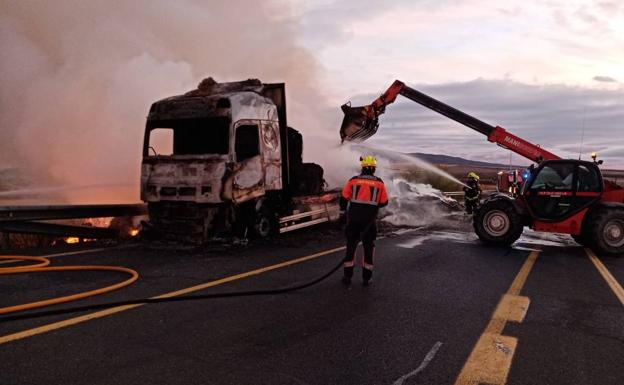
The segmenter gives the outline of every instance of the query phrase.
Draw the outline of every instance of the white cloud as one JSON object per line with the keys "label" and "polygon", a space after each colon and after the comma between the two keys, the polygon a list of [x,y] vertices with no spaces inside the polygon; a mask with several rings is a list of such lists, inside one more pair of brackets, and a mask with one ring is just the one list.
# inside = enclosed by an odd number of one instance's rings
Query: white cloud
{"label": "white cloud", "polygon": [[372,88],[398,77],[403,80],[433,83],[468,80],[478,78],[505,78],[534,84],[559,83],[572,85],[601,86],[592,80],[597,74],[618,79],[624,78],[624,7],[618,2],[590,2],[579,0],[523,1],[475,0],[419,1],[391,3],[378,6],[367,3],[357,6],[350,2],[324,2],[322,7],[315,8],[309,5],[303,19],[305,38],[313,46],[326,69],[329,83],[342,92],[354,92],[354,85]]}
{"label": "white cloud", "polygon": [[[624,79],[624,5],[621,1],[549,0],[506,1],[494,0],[469,0],[386,2],[347,2],[323,1],[319,7],[308,1],[302,12],[303,43],[311,46],[325,71],[323,88],[328,89],[328,102],[337,106],[350,99],[357,105],[369,103],[396,79],[418,86],[433,95],[490,123],[504,126],[517,135],[544,146],[565,157],[577,157],[583,129],[585,125],[584,152],[600,151],[609,166],[624,166],[624,154],[621,144],[624,140],[624,87],[617,79]],[[482,136],[410,102],[402,101],[389,108],[378,134],[370,142],[408,152],[420,151],[470,157],[500,162],[508,159],[508,152],[486,142]]]}

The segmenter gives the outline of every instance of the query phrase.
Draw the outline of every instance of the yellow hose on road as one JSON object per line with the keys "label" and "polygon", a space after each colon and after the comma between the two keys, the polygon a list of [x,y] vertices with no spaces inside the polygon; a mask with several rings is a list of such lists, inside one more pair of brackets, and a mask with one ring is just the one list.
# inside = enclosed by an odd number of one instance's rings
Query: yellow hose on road
{"label": "yellow hose on road", "polygon": [[11,272],[15,272],[48,266],[50,263],[49,259],[42,257],[14,256],[0,256],[0,260],[6,260],[6,262],[16,262],[20,260],[27,261],[39,261],[40,263],[35,265],[15,266],[17,267],[0,268],[0,273],[5,272],[7,274]]}
{"label": "yellow hose on road", "polygon": [[109,271],[122,272],[131,275],[131,278],[119,283],[105,287],[76,294],[23,304],[0,308],[0,314],[5,314],[28,310],[76,300],[105,293],[119,289],[134,283],[140,277],[137,271],[128,268],[113,266],[70,266],[46,267],[51,263],[46,257],[7,256],[0,256],[0,260],[21,261],[35,261],[39,262],[38,264],[23,266],[0,268],[0,275],[31,273],[37,273],[55,271]]}

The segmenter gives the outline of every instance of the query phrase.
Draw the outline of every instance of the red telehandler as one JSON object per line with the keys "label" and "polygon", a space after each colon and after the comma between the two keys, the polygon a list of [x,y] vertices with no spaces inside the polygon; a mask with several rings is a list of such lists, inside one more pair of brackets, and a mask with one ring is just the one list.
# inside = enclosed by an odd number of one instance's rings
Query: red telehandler
{"label": "red telehandler", "polygon": [[624,256],[624,188],[610,181],[604,179],[598,165],[603,162],[564,159],[540,147],[510,133],[500,126],[495,127],[443,103],[396,80],[383,94],[367,106],[355,107],[346,104],[341,107],[345,114],[340,131],[342,141],[363,141],[376,133],[379,124],[378,117],[385,112],[386,106],[394,102],[397,96],[401,95],[487,136],[488,140],[527,158],[538,165],[529,166],[529,178],[524,182],[517,199],[501,193],[495,193],[486,198],[474,216],[474,230],[483,243],[509,245],[516,241],[522,233],[524,226],[528,226],[536,231],[569,234],[580,244],[591,247],[604,254]]}

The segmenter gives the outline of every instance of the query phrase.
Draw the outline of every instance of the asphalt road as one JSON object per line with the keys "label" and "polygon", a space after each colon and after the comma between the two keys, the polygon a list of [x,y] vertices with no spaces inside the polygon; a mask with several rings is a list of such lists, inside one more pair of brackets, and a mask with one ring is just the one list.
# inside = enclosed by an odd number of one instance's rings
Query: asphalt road
{"label": "asphalt road", "polygon": [[[374,285],[362,288],[358,269],[352,287],[342,287],[339,272],[311,288],[275,296],[233,298],[146,305],[109,314],[90,312],[8,322],[0,322],[0,384],[446,384],[467,383],[550,384],[624,384],[624,303],[593,263],[585,250],[564,238],[528,234],[512,248],[483,247],[471,233],[413,230],[378,240]],[[157,245],[139,245],[53,257],[52,266],[87,264],[124,266],[138,270],[142,278],[135,285],[101,296],[78,301],[76,305],[155,296],[234,276],[229,282],[220,282],[191,294],[284,287],[314,279],[335,266],[343,254],[342,250],[315,255],[342,246],[342,236],[336,228],[324,227],[282,237],[276,241],[244,246],[216,246],[203,250],[178,250]],[[61,272],[0,276],[0,307],[97,288],[125,279],[125,275],[106,272]],[[599,258],[621,287],[624,282],[624,258]],[[307,256],[312,258],[240,278],[236,275]],[[44,250],[35,253],[52,254],[60,250]]]}

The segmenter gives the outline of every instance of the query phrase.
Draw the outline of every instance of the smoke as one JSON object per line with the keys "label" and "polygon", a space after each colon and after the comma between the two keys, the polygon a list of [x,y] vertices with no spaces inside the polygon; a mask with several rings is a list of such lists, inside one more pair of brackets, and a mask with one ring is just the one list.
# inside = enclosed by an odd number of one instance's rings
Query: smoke
{"label": "smoke", "polygon": [[324,153],[334,159],[339,159],[343,167],[333,167],[326,171],[326,177],[330,185],[340,186],[350,177],[360,173],[360,167],[357,158],[360,154],[370,154],[376,157],[378,164],[376,173],[385,183],[389,198],[389,204],[380,211],[379,215],[382,221],[393,226],[423,228],[428,230],[437,229],[453,229],[461,231],[469,231],[469,217],[464,214],[464,210],[457,201],[444,195],[441,191],[428,184],[415,182],[402,176],[401,167],[405,165],[441,176],[460,185],[464,184],[451,175],[424,161],[404,154],[384,149],[370,147],[359,144],[353,145],[346,144],[335,148],[329,147]]}
{"label": "smoke", "polygon": [[[320,70],[312,55],[297,45],[298,23],[286,5],[280,2],[257,2],[252,5],[242,0],[194,1],[94,1],[25,1],[0,3],[0,48],[4,54],[0,66],[0,112],[1,116],[0,169],[16,168],[39,186],[127,185],[126,189],[112,188],[105,194],[81,194],[65,195],[72,203],[91,201],[138,201],[140,163],[145,117],[152,101],[193,89],[202,78],[212,76],[219,81],[232,81],[255,77],[267,82],[286,82],[290,124],[306,133],[333,132],[333,140],[337,142],[337,126],[322,117],[322,86],[315,81]],[[310,145],[305,152],[314,154],[315,145]]]}
{"label": "smoke", "polygon": [[145,117],[152,101],[193,89],[204,77],[211,76],[221,82],[257,78],[265,82],[285,82],[287,86],[288,123],[304,134],[304,159],[322,164],[330,187],[342,186],[349,177],[359,173],[358,156],[369,152],[380,157],[379,174],[386,180],[392,199],[386,213],[388,222],[398,225],[420,226],[430,217],[446,218],[444,198],[426,186],[395,180],[389,165],[397,156],[383,151],[340,144],[338,131],[342,116],[338,106],[328,106],[322,91],[328,87],[319,81],[322,70],[311,53],[298,46],[299,21],[285,4],[275,1],[250,3],[242,0],[194,1],[93,1],[25,1],[0,3],[0,48],[4,54],[0,66],[0,112],[2,116],[0,150],[0,177],[2,169],[19,169],[19,182],[1,185],[15,199],[19,196],[53,204],[52,195],[59,195],[68,203],[116,203],[138,201],[140,165]]}
{"label": "smoke", "polygon": [[464,222],[463,214],[460,210],[457,202],[450,198],[446,197],[438,190],[429,185],[410,182],[401,178],[393,178],[390,183],[386,183],[390,197],[389,204],[383,212],[383,221],[397,226],[434,228],[438,227],[449,228],[455,228]]}

